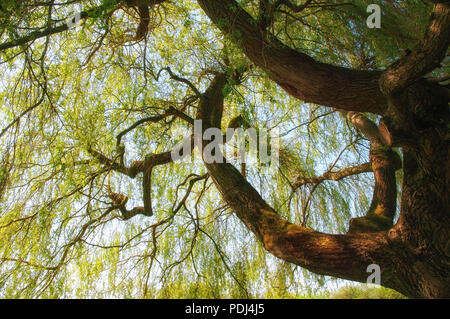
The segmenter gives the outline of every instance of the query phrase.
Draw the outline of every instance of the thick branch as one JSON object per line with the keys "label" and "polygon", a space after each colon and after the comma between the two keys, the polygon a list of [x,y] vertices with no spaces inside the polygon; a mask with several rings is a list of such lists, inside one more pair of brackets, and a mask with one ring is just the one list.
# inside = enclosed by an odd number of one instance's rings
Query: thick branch
{"label": "thick branch", "polygon": [[393,225],[393,219],[395,214],[396,208],[397,193],[395,171],[401,167],[401,162],[399,157],[389,146],[391,141],[384,133],[383,129],[380,130],[376,124],[363,115],[357,112],[348,112],[340,110],[341,112],[354,127],[361,131],[370,142],[370,163],[374,174],[375,184],[373,192],[372,201],[369,209],[365,216],[352,219],[350,222],[349,233],[368,232],[372,232],[390,229]]}
{"label": "thick branch", "polygon": [[334,66],[318,62],[307,55],[289,48],[271,35],[267,35],[259,29],[257,21],[233,0],[198,0],[199,4],[212,21],[226,34],[230,35],[237,45],[238,44],[249,59],[268,73],[269,77],[282,87],[291,95],[303,101],[349,110],[377,113],[382,114],[386,107],[386,100],[379,88],[378,81],[380,73],[371,71],[359,71]]}
{"label": "thick branch", "polygon": [[379,146],[383,144],[386,144],[381,133],[380,132],[376,124],[370,120],[365,116],[357,112],[350,111],[350,112],[339,110],[342,115],[357,129],[370,141],[371,145],[375,146]]}
{"label": "thick branch", "polygon": [[[282,259],[302,266],[316,273],[364,282],[367,278],[366,267],[377,260],[379,256],[388,254],[386,241],[383,233],[340,235],[332,235],[315,232],[289,222],[277,214],[274,209],[265,202],[258,193],[245,179],[234,166],[228,163],[205,163],[209,174],[227,204],[233,209],[240,220],[250,229],[269,252]],[[200,101],[198,118],[203,119],[203,129],[209,127],[214,123],[220,123],[223,107],[223,100],[222,89],[226,82],[223,75],[218,75],[214,80]],[[391,265],[382,265],[383,269],[387,269]]]}
{"label": "thick branch", "polygon": [[151,180],[153,167],[169,163],[173,161],[170,151],[158,154],[152,154],[142,161],[135,161],[128,167],[111,159],[97,151],[91,149],[87,150],[104,165],[131,178],[135,178],[139,173],[143,173],[143,198],[144,206],[135,207],[131,210],[126,209],[126,204],[129,198],[124,195],[112,192],[108,186],[108,195],[113,201],[114,207],[120,210],[122,214],[122,218],[125,220],[129,219],[138,214],[141,214],[147,216],[152,216],[153,214],[151,199]]}
{"label": "thick branch", "polygon": [[139,41],[143,39],[148,34],[150,19],[150,14],[149,7],[147,6],[140,6],[139,8],[138,6],[138,10],[140,21],[134,39],[135,41]]}
{"label": "thick branch", "polygon": [[[27,35],[9,42],[4,43],[0,44],[0,51],[19,46],[29,43],[38,39],[66,31],[69,29],[69,25],[66,23],[62,23],[61,25],[52,27],[48,27],[44,29],[31,32]],[[86,19],[91,16],[92,16],[97,12],[105,9],[104,5],[103,6],[95,7],[87,10],[80,13],[80,21]]]}
{"label": "thick branch", "polygon": [[351,219],[349,225],[349,233],[374,232],[390,229],[393,225],[393,220],[396,212],[397,194],[397,189],[395,171],[401,167],[401,162],[399,156],[394,151],[389,148],[383,147],[372,147],[370,151],[370,157],[372,169],[374,173],[375,186],[374,186],[371,204],[368,210],[364,216]]}
{"label": "thick branch", "polygon": [[[69,25],[65,23],[60,24],[62,25],[47,27],[41,30],[34,31],[20,38],[4,43],[0,44],[0,51],[26,44],[35,40],[69,30]],[[148,32],[149,15],[148,8],[169,1],[167,0],[126,0],[122,2],[127,6],[134,6],[139,7],[140,23],[137,30],[135,40],[141,39]],[[96,16],[98,12],[108,9],[109,3],[108,4],[102,5],[80,12],[80,21],[92,17]]]}
{"label": "thick branch", "polygon": [[377,259],[377,254],[382,252],[386,249],[384,235],[380,233],[347,235],[332,235],[315,232],[294,224],[290,223],[278,215],[260,196],[253,188],[230,163],[216,164],[206,164],[209,173],[212,177],[223,198],[241,220],[256,236],[268,251],[280,258],[299,265],[319,274],[336,276],[342,278],[364,282],[367,278],[366,267]]}
{"label": "thick branch", "polygon": [[432,20],[423,40],[417,47],[417,48],[394,64],[384,73],[380,79],[380,84],[383,91],[387,94],[398,92],[414,82],[418,80],[434,69],[438,67],[444,58],[450,42],[450,5],[447,1],[439,3],[435,4],[433,12]]}

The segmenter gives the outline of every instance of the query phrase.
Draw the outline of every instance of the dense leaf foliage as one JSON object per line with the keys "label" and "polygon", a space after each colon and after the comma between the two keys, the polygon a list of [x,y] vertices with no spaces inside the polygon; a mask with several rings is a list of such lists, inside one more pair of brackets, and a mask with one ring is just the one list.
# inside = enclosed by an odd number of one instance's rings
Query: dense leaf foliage
{"label": "dense leaf foliage", "polygon": [[[149,8],[145,36],[138,36],[137,31],[144,18],[132,1],[99,0],[79,1],[17,1],[1,0],[0,5],[0,73],[0,279],[0,297],[125,297],[169,298],[190,297],[296,297],[338,284],[329,277],[319,276],[270,255],[224,203],[201,162],[161,164],[153,169],[152,192],[153,217],[139,215],[124,221],[119,210],[113,210],[107,187],[128,197],[127,208],[142,206],[142,176],[131,178],[106,165],[92,154],[92,149],[118,162],[122,151],[127,164],[153,154],[169,151],[189,132],[187,123],[174,115],[138,126],[117,140],[117,136],[139,120],[160,115],[172,107],[195,119],[197,111],[196,87],[201,92],[207,88],[215,72],[242,72],[241,84],[230,80],[223,92],[225,96],[224,124],[241,114],[252,127],[278,129],[281,135],[280,164],[276,171],[267,174],[259,165],[247,166],[247,179],[280,214],[291,222],[328,233],[344,233],[347,229],[349,220],[367,210],[372,196],[373,176],[368,172],[342,179],[295,185],[296,181],[368,162],[370,142],[331,107],[304,103],[291,97],[249,61],[233,41],[212,24],[195,1],[158,1]],[[270,18],[269,30],[287,45],[302,51],[319,61],[360,70],[383,70],[422,38],[432,7],[423,1],[356,1],[314,1],[306,9],[296,12],[283,5]],[[381,30],[366,27],[367,5],[378,2],[383,12]],[[51,33],[77,12],[83,12],[80,22],[70,29]],[[260,11],[259,1],[241,0],[240,4],[257,19]],[[375,115],[368,114],[369,119],[379,121]]]}

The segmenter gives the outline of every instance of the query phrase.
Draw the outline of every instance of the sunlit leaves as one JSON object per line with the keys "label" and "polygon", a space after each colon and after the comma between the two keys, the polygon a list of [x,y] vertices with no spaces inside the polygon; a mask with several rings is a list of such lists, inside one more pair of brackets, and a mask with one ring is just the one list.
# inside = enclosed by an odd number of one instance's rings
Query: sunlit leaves
{"label": "sunlit leaves", "polygon": [[[1,53],[0,110],[0,130],[24,112],[28,111],[0,138],[0,259],[0,297],[59,297],[232,298],[255,297],[290,298],[315,292],[326,280],[270,256],[224,203],[209,179],[196,183],[185,202],[180,203],[188,190],[188,183],[181,184],[189,174],[204,175],[205,169],[201,163],[175,163],[156,167],[153,172],[152,193],[155,214],[151,217],[137,216],[124,222],[117,211],[104,214],[111,205],[105,186],[128,196],[127,208],[142,205],[142,176],[132,179],[104,166],[89,154],[90,147],[117,161],[121,155],[116,144],[117,134],[142,118],[161,114],[172,105],[194,118],[198,112],[192,89],[159,70],[167,67],[203,91],[210,82],[214,71],[242,72],[241,84],[231,80],[224,89],[225,103],[222,127],[239,114],[254,127],[280,130],[282,137],[280,169],[273,174],[266,174],[258,167],[248,167],[248,179],[276,210],[290,221],[325,232],[345,232],[350,218],[362,213],[369,206],[372,176],[365,174],[338,182],[328,182],[291,189],[296,177],[310,177],[368,160],[368,144],[349,127],[339,114],[326,107],[305,104],[288,96],[260,70],[253,66],[235,44],[213,27],[194,1],[174,1],[155,8],[151,16],[151,30],[141,42],[131,41],[139,21],[134,8],[122,7],[116,10],[117,0],[98,1],[75,1],[54,8],[49,21],[49,6],[26,7],[24,2],[2,1],[0,42],[17,39],[29,32],[63,20],[74,11],[98,6],[102,7],[74,29]],[[364,28],[367,1],[352,1],[353,5],[315,7],[295,16],[276,11],[271,31],[285,43],[306,53],[318,60],[342,66],[364,69],[381,69],[387,66],[404,46],[411,46],[421,31],[428,7],[420,1],[396,2],[392,8],[383,1],[384,14],[381,32]],[[139,126],[122,139],[126,164],[172,149],[190,129],[179,119],[167,118],[162,121]],[[258,13],[257,1],[240,1],[253,15]]]}

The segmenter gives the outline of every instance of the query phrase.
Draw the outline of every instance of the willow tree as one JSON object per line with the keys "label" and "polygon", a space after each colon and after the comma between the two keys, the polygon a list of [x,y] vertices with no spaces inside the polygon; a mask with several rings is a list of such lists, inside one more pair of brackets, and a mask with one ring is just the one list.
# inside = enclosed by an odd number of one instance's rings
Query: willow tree
{"label": "willow tree", "polygon": [[[93,289],[111,295],[170,296],[170,290],[179,285],[183,291],[209,290],[211,296],[245,296],[259,296],[263,289],[254,285],[268,279],[266,270],[282,259],[284,267],[295,265],[321,275],[366,283],[368,265],[377,264],[381,270],[381,284],[411,297],[449,297],[449,131],[449,94],[446,55],[450,37],[450,8],[447,1],[306,1],[273,0],[245,1],[223,0],[173,1],[160,0],[88,1],[1,1],[2,112],[0,190],[1,201],[1,291],[4,296],[59,296]],[[195,120],[202,120],[202,129],[238,127],[277,128],[281,133],[280,164],[274,173],[258,165],[240,165],[234,155],[225,162],[174,162],[173,153],[183,132],[189,147],[195,144],[192,138]],[[381,7],[381,28],[368,28],[366,7],[375,2]],[[286,278],[286,272],[277,272],[278,285],[286,289],[297,277]],[[263,249],[278,258],[267,262]]]}

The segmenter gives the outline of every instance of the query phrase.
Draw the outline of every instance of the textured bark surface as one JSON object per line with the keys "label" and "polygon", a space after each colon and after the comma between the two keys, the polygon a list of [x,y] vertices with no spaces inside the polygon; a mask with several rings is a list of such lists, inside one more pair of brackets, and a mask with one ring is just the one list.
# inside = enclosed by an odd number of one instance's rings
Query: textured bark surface
{"label": "textured bark surface", "polygon": [[[257,237],[268,251],[278,257],[306,268],[316,273],[363,282],[368,279],[367,266],[374,263],[379,265],[382,271],[381,280],[382,285],[395,289],[410,297],[425,298],[450,298],[449,258],[450,254],[448,206],[448,165],[441,165],[449,162],[448,143],[435,135],[425,137],[417,143],[428,149],[422,152],[432,152],[426,157],[419,151],[414,152],[406,151],[404,159],[404,183],[402,193],[401,219],[394,227],[381,225],[387,231],[362,227],[353,234],[335,235],[316,232],[288,222],[277,214],[275,210],[266,203],[235,167],[227,163],[205,164],[211,177],[225,200],[231,207],[242,221]],[[390,188],[396,187],[394,173],[398,164],[389,164],[398,161],[397,157],[389,152],[383,151],[371,156],[374,173],[388,176],[375,178],[390,184],[377,186],[374,191],[374,197],[379,199],[373,202],[367,216],[377,223],[381,221],[375,217],[387,215],[389,224],[392,220],[395,207],[396,192]],[[223,99],[221,93],[214,98],[204,98],[200,108],[205,116],[200,118],[206,123],[211,120],[216,123],[220,121]],[[220,86],[224,81],[213,81],[212,85]],[[217,89],[210,89],[208,93],[221,92]]]}
{"label": "textured bark surface", "polygon": [[[440,64],[450,41],[450,6],[437,1],[428,30],[421,44],[407,56],[400,59],[384,72],[361,71],[329,65],[316,61],[304,53],[289,48],[266,30],[264,21],[255,19],[232,0],[197,0],[201,7],[211,20],[240,47],[247,57],[290,95],[301,100],[336,108],[354,128],[361,132],[370,142],[370,162],[336,172],[329,171],[316,178],[297,180],[296,187],[308,183],[320,183],[325,179],[336,180],[364,172],[373,172],[375,183],[371,205],[361,216],[350,220],[348,234],[325,234],[291,223],[279,215],[245,179],[245,168],[242,173],[229,163],[205,163],[208,173],[227,204],[232,208],[239,219],[252,231],[268,252],[282,259],[304,267],[316,273],[362,282],[368,279],[367,267],[372,264],[380,265],[381,272],[381,285],[395,289],[409,297],[426,298],[450,298],[450,237],[449,200],[450,172],[449,125],[450,121],[449,102],[449,89],[421,78]],[[151,216],[151,173],[154,166],[172,162],[171,152],[149,155],[145,160],[133,162],[128,168],[122,158],[113,160],[94,150],[90,150],[91,154],[104,165],[132,178],[143,173],[144,206],[126,210],[127,197],[110,191],[115,208],[121,210],[124,220],[139,214]],[[175,75],[169,68],[164,68],[173,80],[182,82],[191,88],[199,102],[196,119],[201,120],[203,131],[211,127],[222,128],[222,114],[224,110],[224,89],[231,77],[233,83],[240,83],[237,72],[217,73],[203,94],[190,82]],[[180,110],[169,108],[163,115],[140,120],[117,136],[117,146],[120,150],[122,136],[143,123],[160,121],[169,116],[176,116],[191,124],[195,121]],[[395,172],[402,169],[400,218],[393,226],[397,205],[397,184]],[[381,116],[378,124],[362,113],[369,112]],[[190,145],[205,146],[209,141],[195,141],[192,136]],[[146,1],[127,1],[129,5],[147,6]],[[241,127],[237,118],[229,123],[229,127]],[[399,148],[403,154],[403,164],[394,148]],[[290,9],[303,10],[305,5]],[[145,13],[141,22],[147,24]],[[154,1],[150,5],[165,1]]]}
{"label": "textured bark surface", "polygon": [[[445,54],[450,38],[449,5],[438,2],[435,7],[430,26],[421,44],[405,59],[400,60],[384,73],[349,70],[319,63],[303,53],[290,49],[272,36],[258,30],[258,23],[234,1],[199,0],[202,9],[221,30],[232,37],[251,61],[260,67],[277,83],[291,95],[303,101],[316,103],[348,111],[369,112],[384,116],[378,127],[366,122],[355,113],[351,122],[370,139],[372,147],[370,159],[376,182],[371,207],[364,217],[354,220],[349,234],[337,235],[319,233],[290,223],[279,216],[232,165],[225,163],[206,164],[209,173],[223,197],[242,221],[256,236],[268,251],[278,257],[318,273],[363,282],[367,279],[366,267],[373,263],[380,265],[382,285],[392,288],[410,297],[421,298],[450,298],[450,211],[448,190],[450,185],[450,157],[448,124],[450,123],[448,90],[420,78],[437,66]],[[200,118],[214,126],[220,125],[223,98],[210,96],[202,101]],[[403,166],[400,217],[396,225],[392,225],[397,200],[395,172]],[[399,163],[399,158],[389,147],[401,147],[403,154],[403,165]],[[220,91],[210,87],[209,94]],[[220,85],[220,81],[214,81],[211,86]],[[365,171],[370,170],[364,166],[357,169]]]}
{"label": "textured bark surface", "polygon": [[387,103],[385,96],[381,92],[378,84],[380,72],[372,71],[361,71],[338,67],[318,62],[307,55],[285,46],[282,42],[259,29],[257,21],[233,1],[198,0],[199,4],[212,21],[225,33],[231,36],[251,61],[266,71],[272,80],[278,84],[291,95],[303,101],[355,111],[382,113]]}

